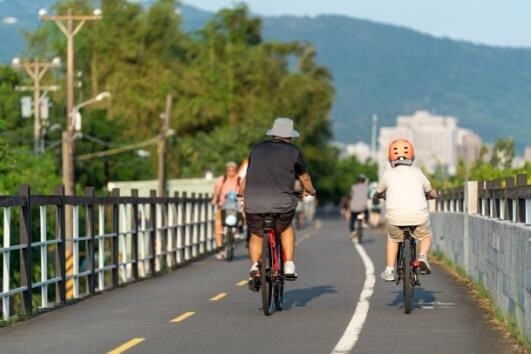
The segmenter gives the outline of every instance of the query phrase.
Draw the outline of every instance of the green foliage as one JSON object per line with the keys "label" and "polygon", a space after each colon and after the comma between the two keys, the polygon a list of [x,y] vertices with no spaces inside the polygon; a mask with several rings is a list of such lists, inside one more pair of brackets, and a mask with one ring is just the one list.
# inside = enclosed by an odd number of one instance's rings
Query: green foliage
{"label": "green foliage", "polygon": [[515,154],[515,150],[514,141],[510,138],[501,138],[496,141],[489,156],[489,150],[486,146],[482,146],[478,157],[469,167],[462,159],[458,161],[456,176],[448,176],[445,174],[436,172],[429,177],[434,188],[441,189],[462,186],[467,180],[484,181],[514,177],[518,174],[526,174],[531,177],[531,163],[527,163],[523,166],[519,168],[513,168],[512,165]]}
{"label": "green foliage", "polygon": [[[277,116],[291,117],[302,136],[294,142],[303,150],[310,171],[323,196],[330,197],[336,195],[333,176],[336,166],[336,152],[328,146],[331,135],[328,117],[334,94],[331,75],[328,70],[317,63],[315,49],[311,44],[294,42],[281,43],[262,40],[262,21],[250,15],[248,8],[242,4],[217,12],[201,30],[188,34],[180,29],[182,18],[173,11],[177,4],[175,0],[157,0],[147,9],[125,0],[101,0],[103,20],[88,21],[75,38],[75,69],[83,74],[76,79],[83,85],[76,89],[76,102],[82,102],[104,90],[113,93],[110,101],[83,107],[83,134],[76,139],[76,156],[144,141],[159,135],[165,96],[170,93],[173,97],[170,126],[176,131],[176,138],[170,143],[168,161],[169,178],[201,176],[207,171],[222,172],[226,160],[240,161],[248,157],[251,146],[266,138],[265,133]],[[151,179],[156,177],[156,150],[149,147],[151,155],[148,159],[139,158],[133,151],[105,158],[76,162],[75,170],[77,190],[88,184],[103,189],[109,180]],[[35,33],[26,35],[33,51],[42,57],[66,56],[66,40],[54,22],[46,22]],[[57,13],[90,13],[93,3],[79,0],[63,0],[55,5]],[[65,84],[55,97],[57,108],[64,118]],[[9,79],[11,89],[19,77],[11,72]],[[59,166],[56,161],[44,159],[57,171]],[[59,148],[50,151],[60,160]],[[11,112],[16,106],[16,100],[8,104]],[[56,75],[56,80],[62,82],[65,75]],[[25,160],[16,154],[16,161]]]}

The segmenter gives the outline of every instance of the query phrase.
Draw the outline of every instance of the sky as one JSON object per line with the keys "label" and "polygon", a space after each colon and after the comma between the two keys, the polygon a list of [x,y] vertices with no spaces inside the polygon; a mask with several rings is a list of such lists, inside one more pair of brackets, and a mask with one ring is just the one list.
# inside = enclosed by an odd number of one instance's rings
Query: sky
{"label": "sky", "polygon": [[[313,16],[321,14],[337,14],[391,24],[400,25],[437,36],[469,41],[484,44],[514,47],[531,47],[531,0],[246,0],[253,13],[260,15],[282,15]],[[229,7],[239,1],[229,0],[184,0],[183,2],[201,9],[214,11],[224,7]]]}

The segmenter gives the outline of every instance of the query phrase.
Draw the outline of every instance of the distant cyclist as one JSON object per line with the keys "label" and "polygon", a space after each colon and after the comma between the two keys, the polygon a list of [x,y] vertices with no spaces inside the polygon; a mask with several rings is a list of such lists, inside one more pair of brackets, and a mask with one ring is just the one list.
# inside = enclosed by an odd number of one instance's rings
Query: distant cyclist
{"label": "distant cyclist", "polygon": [[[357,178],[357,182],[351,187],[350,210],[349,229],[351,233],[351,238],[356,237],[356,229],[357,223],[363,223],[363,221],[367,219],[366,215],[368,211],[367,203],[368,199],[369,191],[367,181],[367,177],[361,173]],[[363,218],[358,218],[359,214],[363,214]]]}
{"label": "distant cyclist", "polygon": [[305,165],[302,153],[299,148],[291,143],[292,138],[298,137],[299,133],[293,129],[293,121],[288,118],[276,118],[272,128],[265,133],[273,138],[254,145],[250,154],[246,178],[242,186],[244,190],[244,207],[248,226],[251,232],[249,247],[249,254],[251,265],[249,273],[249,288],[253,291],[259,291],[260,287],[259,262],[262,256],[263,218],[262,214],[269,213],[276,213],[276,231],[281,234],[282,245],[285,252],[285,259],[284,272],[285,276],[294,279],[298,276],[293,261],[295,245],[295,234],[292,224],[298,200],[294,192],[295,181],[298,177],[307,194],[313,195],[317,194]]}
{"label": "distant cyclist", "polygon": [[395,281],[395,262],[399,247],[399,243],[403,240],[403,232],[398,226],[414,226],[412,235],[419,243],[419,255],[417,259],[420,263],[421,272],[427,274],[432,273],[427,258],[432,242],[432,234],[426,197],[436,198],[437,194],[424,174],[417,168],[412,166],[415,157],[414,148],[411,142],[405,139],[397,139],[390,143],[388,149],[388,158],[392,168],[386,170],[380,180],[377,190],[377,196],[382,196],[384,192],[386,201],[385,208],[385,215],[388,222],[388,231],[386,268],[381,274],[381,278],[387,281]]}
{"label": "distant cyclist", "polygon": [[230,161],[225,164],[226,171],[224,175],[219,177],[216,182],[211,203],[215,206],[214,219],[214,235],[216,246],[220,251],[216,255],[216,259],[220,260],[226,257],[221,249],[223,245],[223,234],[222,211],[222,207],[229,192],[233,192],[238,193],[241,182],[241,177],[237,175],[238,169],[237,171],[238,166],[235,161]]}

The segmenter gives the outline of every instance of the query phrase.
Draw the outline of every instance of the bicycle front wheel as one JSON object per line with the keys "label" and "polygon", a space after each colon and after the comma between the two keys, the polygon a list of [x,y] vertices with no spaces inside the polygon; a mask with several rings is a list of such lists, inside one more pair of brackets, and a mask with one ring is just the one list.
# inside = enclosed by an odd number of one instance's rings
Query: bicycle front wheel
{"label": "bicycle front wheel", "polygon": [[272,256],[271,249],[269,241],[269,235],[266,233],[263,238],[262,256],[262,260],[260,268],[261,284],[261,290],[263,311],[266,316],[271,315],[272,311],[271,305],[272,301],[272,283],[271,274]]}
{"label": "bicycle front wheel", "polygon": [[225,251],[225,257],[226,261],[232,261],[234,253],[234,238],[233,231],[231,228],[227,228],[226,234]]}
{"label": "bicycle front wheel", "polygon": [[412,280],[413,276],[412,271],[411,252],[412,252],[410,243],[407,239],[403,241],[403,270],[404,274],[403,281],[404,311],[407,315],[411,312],[412,306]]}

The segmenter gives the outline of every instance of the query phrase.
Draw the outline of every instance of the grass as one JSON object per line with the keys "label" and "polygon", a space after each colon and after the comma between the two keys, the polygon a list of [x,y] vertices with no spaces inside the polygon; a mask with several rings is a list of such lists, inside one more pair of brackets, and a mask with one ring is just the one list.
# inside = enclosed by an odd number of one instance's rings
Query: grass
{"label": "grass", "polygon": [[497,328],[503,331],[505,335],[513,339],[516,344],[521,350],[522,353],[531,354],[531,337],[526,337],[519,327],[514,314],[506,314],[498,307],[484,284],[476,281],[469,276],[464,269],[441,252],[432,252],[431,257],[432,261],[446,270],[455,278],[467,287],[475,301],[479,303],[481,308],[485,311],[489,319],[489,322]]}

